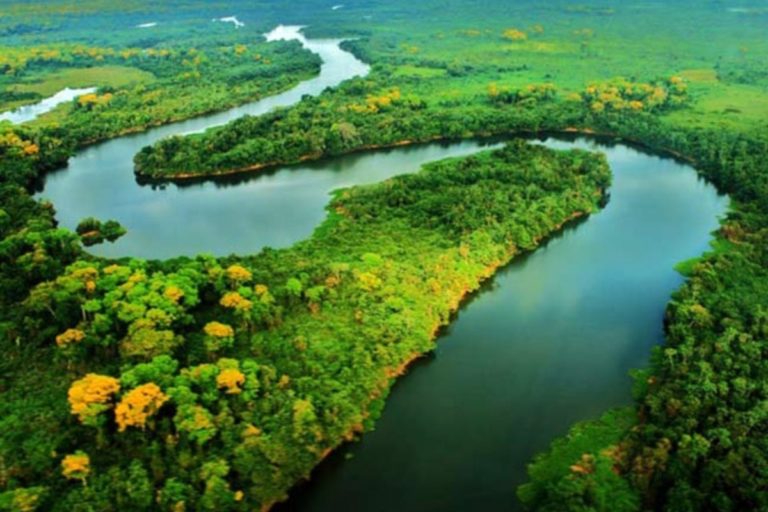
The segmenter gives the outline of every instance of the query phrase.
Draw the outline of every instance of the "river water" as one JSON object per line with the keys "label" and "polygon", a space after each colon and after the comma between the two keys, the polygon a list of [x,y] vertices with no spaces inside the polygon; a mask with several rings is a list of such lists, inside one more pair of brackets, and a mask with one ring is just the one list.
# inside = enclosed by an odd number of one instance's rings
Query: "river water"
{"label": "river water", "polygon": [[[281,26],[266,35],[268,40],[297,40],[323,60],[320,74],[283,93],[219,113],[161,127],[139,134],[126,136],[84,149],[70,159],[67,168],[46,176],[40,196],[52,200],[58,211],[57,219],[64,226],[73,228],[85,217],[119,220],[129,231],[118,243],[93,247],[91,252],[104,256],[132,256],[150,258],[163,258],[180,255],[192,255],[204,252],[219,255],[254,252],[266,246],[281,247],[307,236],[323,216],[323,205],[329,200],[314,181],[303,186],[303,177],[313,173],[296,173],[288,179],[281,173],[264,174],[261,179],[232,186],[233,181],[217,181],[180,188],[174,185],[162,188],[137,186],[133,171],[133,157],[143,147],[170,135],[194,133],[225,124],[244,115],[261,115],[275,108],[295,104],[305,95],[315,95],[350,78],[367,74],[369,67],[339,47],[340,40],[307,40],[296,26]],[[320,172],[307,180],[322,179]],[[278,188],[290,191],[279,197]],[[314,217],[303,214],[312,209]],[[305,197],[314,193],[312,200]]]}
{"label": "river water", "polygon": [[0,121],[9,121],[15,124],[21,124],[33,120],[42,115],[51,111],[61,104],[70,102],[80,96],[97,91],[95,87],[77,88],[76,89],[66,88],[50,97],[46,98],[35,104],[22,106],[10,111],[0,113]]}
{"label": "river water", "polygon": [[[554,148],[584,147],[605,152],[615,176],[606,209],[569,228],[534,253],[511,263],[466,304],[431,356],[416,364],[396,385],[375,431],[336,452],[314,472],[312,480],[296,489],[282,509],[304,511],[417,511],[516,510],[515,487],[524,481],[525,464],[576,421],[597,416],[607,408],[630,403],[628,370],[646,364],[651,347],[662,341],[662,316],[670,295],[683,281],[673,269],[675,262],[701,254],[728,203],[689,166],[625,146],[584,139],[561,140],[551,138],[539,142]],[[142,187],[135,182],[131,158],[142,147],[170,134],[192,132],[219,125],[244,114],[257,114],[298,101],[303,94],[315,94],[349,77],[366,73],[368,68],[338,47],[338,41],[307,41],[295,27],[282,27],[271,36],[299,38],[305,46],[320,54],[325,62],[320,76],[280,95],[222,113],[107,142],[81,151],[63,171],[47,176],[41,195],[54,201],[61,223],[71,228],[85,216],[120,220],[130,232],[118,242],[93,248],[99,255],[159,258],[204,252],[215,254],[252,253],[266,246],[286,247],[308,236],[323,218],[330,190],[355,184],[378,182],[392,175],[417,171],[421,163],[475,152],[488,145],[475,141],[417,146],[348,156],[316,163],[184,186]]]}
{"label": "river water", "polygon": [[556,148],[584,147],[605,152],[615,177],[606,209],[571,227],[532,254],[512,262],[467,303],[438,342],[436,352],[419,363],[396,384],[374,432],[336,452],[315,471],[311,481],[299,487],[280,511],[487,511],[519,510],[514,489],[525,480],[525,464],[577,421],[598,417],[606,409],[631,403],[629,370],[647,365],[651,348],[662,341],[663,312],[672,292],[682,284],[682,277],[672,269],[678,261],[702,254],[708,247],[709,233],[718,227],[717,218],[727,209],[727,201],[688,166],[621,145],[611,146],[584,139],[569,141],[547,139],[545,145]]}

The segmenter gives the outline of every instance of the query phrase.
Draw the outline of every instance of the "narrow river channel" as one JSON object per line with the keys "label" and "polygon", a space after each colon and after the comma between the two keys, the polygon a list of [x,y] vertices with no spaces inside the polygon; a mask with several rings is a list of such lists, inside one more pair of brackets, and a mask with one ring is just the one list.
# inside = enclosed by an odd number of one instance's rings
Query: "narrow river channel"
{"label": "narrow river channel", "polygon": [[[610,202],[603,211],[568,229],[534,253],[512,263],[467,302],[432,356],[415,365],[396,385],[375,431],[332,455],[314,472],[312,481],[297,488],[283,510],[314,511],[507,511],[516,509],[515,487],[523,481],[526,462],[573,423],[630,401],[628,371],[647,363],[651,347],[662,340],[662,315],[670,294],[683,282],[673,269],[676,262],[702,253],[728,203],[689,166],[622,145],[608,145],[592,140],[546,140],[541,143],[554,148],[586,147],[606,152],[614,175]],[[141,187],[134,180],[131,157],[142,147],[168,135],[202,130],[248,113],[259,114],[368,71],[366,66],[338,48],[338,41],[308,41],[294,28],[282,27],[280,36],[297,38],[326,61],[320,76],[283,94],[222,113],[115,140],[83,150],[71,160],[68,169],[47,176],[40,196],[52,199],[62,224],[70,228],[86,216],[120,220],[130,232],[116,244],[97,247],[97,255],[160,258],[204,252],[213,254],[252,253],[264,247],[286,247],[310,235],[323,218],[331,190],[417,170],[422,163],[478,151],[487,144],[472,141],[416,146],[349,156],[258,174],[183,186]]]}

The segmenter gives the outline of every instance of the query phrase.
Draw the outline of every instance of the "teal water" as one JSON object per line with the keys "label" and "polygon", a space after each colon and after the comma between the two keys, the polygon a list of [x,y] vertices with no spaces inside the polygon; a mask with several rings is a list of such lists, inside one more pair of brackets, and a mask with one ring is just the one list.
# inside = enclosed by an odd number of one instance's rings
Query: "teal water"
{"label": "teal water", "polygon": [[[534,253],[513,262],[464,305],[458,317],[441,338],[434,353],[414,366],[396,385],[375,431],[334,454],[315,471],[310,482],[297,488],[282,509],[304,511],[414,511],[515,510],[515,487],[524,481],[524,464],[576,421],[597,416],[608,407],[630,403],[628,370],[646,364],[651,347],[662,340],[662,316],[670,294],[683,282],[673,269],[674,263],[702,253],[728,202],[686,165],[620,145],[607,145],[584,139],[567,140],[548,139],[542,142],[553,148],[585,147],[606,152],[615,177],[606,209],[564,231]],[[296,28],[283,29],[276,34],[297,37],[325,60],[320,76],[286,93],[229,111],[125,137],[86,149],[71,159],[67,169],[46,176],[40,196],[53,200],[60,223],[71,228],[86,216],[119,220],[130,232],[116,243],[93,248],[99,255],[162,258],[180,255],[252,253],[264,247],[286,247],[310,235],[323,218],[331,190],[356,184],[378,182],[392,175],[417,171],[423,162],[472,153],[493,144],[471,141],[417,146],[355,155],[268,172],[182,186],[146,187],[135,183],[131,159],[140,148],[168,135],[203,130],[247,113],[257,114],[298,101],[303,94],[316,94],[348,77],[367,72],[366,66],[338,48],[338,41],[305,41]]]}

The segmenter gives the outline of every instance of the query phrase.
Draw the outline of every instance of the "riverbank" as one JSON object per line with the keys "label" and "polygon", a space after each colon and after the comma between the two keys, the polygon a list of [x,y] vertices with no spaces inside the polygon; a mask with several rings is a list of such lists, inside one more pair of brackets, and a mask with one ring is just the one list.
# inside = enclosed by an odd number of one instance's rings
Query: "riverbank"
{"label": "riverbank", "polygon": [[570,224],[531,253],[518,254],[508,266],[498,268],[479,294],[467,295],[431,350],[435,355],[396,381],[374,430],[365,434],[358,442],[342,446],[313,472],[310,480],[294,489],[288,502],[276,510],[312,512],[337,508],[415,510],[438,507],[443,510],[521,510],[514,488],[525,481],[525,465],[574,422],[600,414],[601,410],[631,403],[629,370],[644,365],[653,346],[663,342],[662,322],[664,306],[683,280],[672,268],[674,260],[704,251],[725,205],[710,186],[702,183],[690,167],[619,145],[593,145],[581,142],[547,141],[556,148],[588,147],[606,153],[614,175],[608,206],[586,221]]}
{"label": "riverbank", "polygon": [[253,96],[242,98],[235,102],[227,103],[222,103],[207,109],[198,110],[192,113],[181,115],[173,115],[161,120],[154,120],[143,125],[130,127],[98,138],[91,138],[80,141],[74,149],[76,151],[111,140],[131,135],[143,133],[149,130],[219,113],[270,97],[281,94],[298,86],[301,82],[309,80],[318,75],[319,73],[308,73],[291,77],[292,81],[258,93]]}
{"label": "riverbank", "polygon": [[[383,370],[384,378],[374,387],[369,396],[371,403],[386,400],[392,388],[400,378],[404,377],[416,363],[435,350],[435,344],[443,334],[444,329],[453,323],[455,316],[470,297],[474,295],[488,283],[497,273],[501,269],[509,265],[516,259],[532,253],[542,244],[548,240],[557,236],[570,226],[585,219],[594,211],[575,212],[551,231],[538,237],[535,241],[535,246],[522,251],[513,247],[500,259],[491,263],[474,276],[471,285],[457,291],[449,300],[449,306],[443,320],[436,320],[430,330],[429,339],[431,346],[422,351],[410,353],[397,365]],[[318,466],[346,443],[353,443],[357,437],[366,433],[365,425],[361,422],[350,426],[349,430],[341,437],[336,445],[326,448],[318,458],[312,469],[303,477],[310,482],[312,472],[323,471]],[[365,409],[369,406],[363,406],[363,420],[372,425],[378,418],[372,417],[370,412]],[[266,512],[286,501],[280,500],[263,506],[261,510]],[[596,191],[603,201],[607,198],[606,189]],[[300,488],[305,484],[299,482],[295,485]]]}
{"label": "riverbank", "polygon": [[[149,349],[144,362],[130,368],[123,355],[119,359],[72,355],[94,373],[124,376],[126,382],[152,368],[172,364],[176,369],[154,374],[153,382],[174,398],[158,412],[151,428],[106,434],[112,458],[123,439],[132,438],[132,457],[144,460],[156,444],[176,436],[176,450],[193,449],[204,423],[187,423],[186,409],[192,406],[197,418],[218,418],[205,444],[205,456],[228,461],[228,481],[260,483],[238,485],[250,507],[272,505],[315,466],[319,458],[362,426],[368,430],[379,416],[395,373],[416,356],[432,349],[437,326],[447,324],[461,299],[514,254],[531,249],[573,216],[597,210],[610,180],[610,171],[601,155],[584,152],[559,152],[517,141],[500,150],[432,163],[423,172],[337,193],[329,209],[334,213],[317,235],[290,248],[246,257],[214,259],[204,257],[151,262],[127,259],[114,266],[109,259],[78,263],[51,287],[57,288],[83,271],[94,278],[89,303],[105,312],[117,329],[133,330],[144,324],[120,318],[116,301],[137,304],[153,298],[154,290],[176,286],[187,299],[158,303],[151,314],[156,319],[159,306],[178,318],[166,327],[185,340],[182,347],[166,349],[162,344],[134,345],[132,336],[115,342],[119,352]],[[197,378],[216,368],[231,368],[235,364],[246,380],[241,393],[223,395],[212,403],[197,391]],[[201,337],[212,319],[233,329],[232,347],[220,351]],[[93,476],[109,475],[111,465],[90,440],[97,432],[85,427],[80,438],[95,464],[105,467]],[[190,476],[170,456],[164,464],[169,473],[193,486]],[[89,316],[67,319],[87,334],[98,328]],[[121,300],[113,292],[142,282],[141,274],[149,280]],[[83,490],[71,488],[67,499],[88,502]],[[111,425],[113,412],[105,409],[103,419]],[[475,202],[477,196],[489,197],[489,206]],[[466,214],[455,218],[450,212],[459,206]],[[63,300],[79,300],[62,292]],[[530,193],[529,200],[512,200]],[[175,291],[163,295],[181,297]],[[58,322],[53,328],[67,330]],[[199,495],[190,499],[213,499]]]}
{"label": "riverbank", "polygon": [[385,144],[368,144],[352,148],[340,153],[317,152],[300,156],[296,159],[255,164],[243,167],[224,169],[209,172],[199,171],[189,171],[156,175],[144,173],[138,164],[134,166],[134,172],[139,183],[147,185],[160,185],[164,183],[197,183],[212,179],[231,176],[252,174],[285,166],[292,166],[309,162],[314,162],[372,151],[436,143],[453,143],[465,140],[497,140],[501,137],[545,138],[563,136],[576,136],[580,135],[626,143],[661,154],[668,155],[695,166],[697,162],[691,157],[669,147],[649,145],[641,139],[619,134],[619,132],[604,131],[587,127],[565,127],[560,129],[505,131],[480,133],[459,138],[439,136],[434,136],[418,139],[407,139]]}

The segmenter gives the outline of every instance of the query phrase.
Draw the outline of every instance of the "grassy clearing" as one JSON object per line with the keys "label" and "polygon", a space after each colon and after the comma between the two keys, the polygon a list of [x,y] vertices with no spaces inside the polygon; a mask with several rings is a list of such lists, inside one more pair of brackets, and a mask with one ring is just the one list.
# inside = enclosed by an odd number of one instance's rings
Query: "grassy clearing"
{"label": "grassy clearing", "polygon": [[690,88],[695,100],[690,108],[672,113],[667,118],[672,124],[723,128],[749,133],[756,129],[765,129],[768,124],[768,96],[764,87],[742,84],[725,84],[718,82],[694,82]]}
{"label": "grassy clearing", "polygon": [[[6,89],[15,93],[31,93],[36,94],[43,98],[49,97],[66,88],[103,87],[121,88],[143,83],[151,83],[156,79],[152,73],[135,68],[122,66],[98,66],[100,67],[62,69],[52,72],[32,74],[19,81]],[[36,103],[39,99],[30,98],[26,100],[0,102],[0,111],[8,110],[29,104]]]}
{"label": "grassy clearing", "polygon": [[151,73],[136,68],[121,66],[103,66],[99,67],[62,69],[51,73],[29,76],[22,82],[11,87],[17,92],[31,92],[39,94],[44,97],[48,97],[65,88],[94,87],[109,87],[120,88],[141,83],[148,83],[155,80],[155,76]]}
{"label": "grassy clearing", "polygon": [[445,77],[447,72],[443,69],[435,68],[421,67],[410,65],[405,65],[397,68],[394,74],[395,76],[408,77],[428,78]]}

